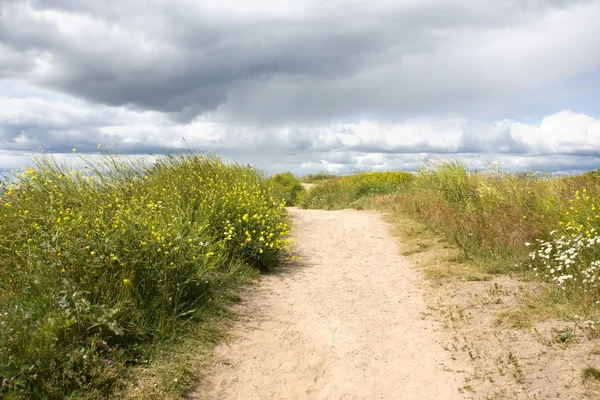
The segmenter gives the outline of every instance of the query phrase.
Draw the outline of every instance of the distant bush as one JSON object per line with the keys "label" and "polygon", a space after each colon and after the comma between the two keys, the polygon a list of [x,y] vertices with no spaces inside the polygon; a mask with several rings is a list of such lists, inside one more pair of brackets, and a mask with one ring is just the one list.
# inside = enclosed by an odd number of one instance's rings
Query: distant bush
{"label": "distant bush", "polygon": [[324,180],[337,178],[338,176],[336,175],[324,172],[319,172],[315,174],[308,174],[302,178],[302,181],[308,183],[313,183]]}
{"label": "distant bush", "polygon": [[389,194],[407,186],[413,180],[413,175],[405,172],[366,172],[358,174],[342,177],[338,179],[329,180],[325,180],[319,183],[309,191],[302,203],[302,207],[309,208],[338,209],[350,207],[361,208],[365,206],[363,202],[371,196],[377,194]]}
{"label": "distant bush", "polygon": [[194,155],[164,157],[152,166],[137,164],[109,154],[98,163],[88,162],[85,168],[72,170],[45,156],[35,160],[35,167],[27,169],[5,184],[7,189],[0,197],[0,368],[0,396],[4,399],[28,399],[103,398],[109,395],[130,367],[145,359],[144,351],[154,343],[173,336],[178,329],[193,320],[210,322],[211,317],[206,312],[228,289],[245,264],[261,270],[273,269],[287,245],[286,213],[280,200],[272,197],[266,178],[252,168],[223,163],[218,157]]}
{"label": "distant bush", "polygon": [[305,190],[300,181],[290,172],[275,174],[269,179],[269,183],[272,189],[272,193],[273,197],[279,200],[285,200],[285,204],[291,206],[296,205],[301,198],[305,191]]}

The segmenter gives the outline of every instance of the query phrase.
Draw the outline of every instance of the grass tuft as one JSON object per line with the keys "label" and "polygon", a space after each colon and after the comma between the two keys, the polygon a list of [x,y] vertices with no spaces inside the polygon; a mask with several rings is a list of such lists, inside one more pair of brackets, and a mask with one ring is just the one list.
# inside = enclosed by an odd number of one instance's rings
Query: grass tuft
{"label": "grass tuft", "polygon": [[582,371],[582,377],[584,381],[591,380],[600,381],[600,369],[593,367],[589,366]]}

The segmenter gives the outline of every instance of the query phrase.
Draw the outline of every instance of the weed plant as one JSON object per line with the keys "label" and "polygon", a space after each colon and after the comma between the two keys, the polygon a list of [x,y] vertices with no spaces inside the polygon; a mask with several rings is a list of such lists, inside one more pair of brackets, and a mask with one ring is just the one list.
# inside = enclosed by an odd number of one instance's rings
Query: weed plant
{"label": "weed plant", "polygon": [[598,231],[600,227],[600,197],[597,192],[592,194],[586,188],[575,192],[574,197],[569,202],[569,208],[564,214],[563,218],[550,233],[550,239],[537,239],[533,245],[534,249],[530,254],[531,260],[530,266],[542,278],[555,284],[571,297],[577,297],[585,304],[600,304],[600,236]]}

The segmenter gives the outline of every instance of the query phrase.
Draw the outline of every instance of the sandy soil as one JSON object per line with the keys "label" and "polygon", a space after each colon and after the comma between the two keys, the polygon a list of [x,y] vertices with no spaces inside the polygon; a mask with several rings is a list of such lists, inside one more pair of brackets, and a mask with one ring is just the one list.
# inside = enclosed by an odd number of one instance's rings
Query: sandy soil
{"label": "sandy soil", "polygon": [[264,278],[259,286],[249,291],[240,307],[242,318],[234,329],[234,339],[216,349],[218,363],[214,371],[189,398],[204,399],[461,399],[472,397],[463,390],[464,375],[456,370],[469,371],[469,365],[461,366],[442,345],[447,339],[441,321],[425,317],[428,311],[425,295],[427,289],[418,273],[405,258],[399,255],[396,239],[389,235],[387,226],[376,211],[330,211],[289,209],[295,224],[295,252],[301,256],[300,261]]}
{"label": "sandy soil", "polygon": [[[600,330],[586,327],[581,318],[568,313],[559,318],[549,315],[543,316],[544,304],[537,305],[540,293],[549,290],[545,284],[535,281],[525,281],[505,275],[485,275],[473,265],[456,261],[461,252],[451,241],[416,222],[400,215],[387,215],[393,222],[393,233],[399,237],[399,250],[427,279],[425,296],[429,311],[425,317],[440,322],[447,333],[444,337],[444,347],[460,365],[468,365],[463,371],[464,381],[463,392],[468,393],[475,399],[495,400],[600,399],[600,382],[582,379],[582,370],[588,366],[600,367]],[[566,330],[572,333],[563,341],[560,334]]]}

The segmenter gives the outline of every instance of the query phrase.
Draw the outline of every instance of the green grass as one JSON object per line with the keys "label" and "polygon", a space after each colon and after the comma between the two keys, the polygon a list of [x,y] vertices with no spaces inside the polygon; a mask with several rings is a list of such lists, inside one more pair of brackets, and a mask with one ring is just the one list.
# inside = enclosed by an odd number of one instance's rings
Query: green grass
{"label": "green grass", "polygon": [[359,174],[333,179],[323,180],[310,190],[300,204],[304,208],[330,209],[355,208],[365,208],[370,197],[377,195],[393,193],[409,185],[413,178],[413,174],[402,172],[386,172],[382,173],[364,172]]}
{"label": "green grass", "polygon": [[339,178],[339,176],[332,174],[324,172],[319,172],[315,174],[308,174],[306,175],[302,178],[302,182],[309,183],[314,183],[325,180],[329,180]]}
{"label": "green grass", "polygon": [[272,193],[273,197],[279,200],[284,200],[286,205],[293,206],[297,204],[302,198],[305,192],[305,190],[300,181],[290,172],[275,174],[268,181],[272,188]]}
{"label": "green grass", "polygon": [[[45,154],[34,160],[34,165],[4,182],[5,189],[0,198],[0,364],[1,397],[7,399],[107,398],[129,387],[126,383],[137,381],[136,366],[150,364],[166,345],[196,334],[199,341],[208,345],[216,340],[234,288],[251,280],[254,272],[275,268],[287,248],[288,225],[283,203],[272,196],[272,189],[263,174],[249,167],[224,163],[216,156],[191,155],[162,157],[155,165],[135,163],[116,155],[108,155],[98,162],[87,161],[85,168],[71,170]],[[185,383],[163,387],[172,392],[181,389]]]}
{"label": "green grass", "polygon": [[590,380],[599,381],[600,381],[600,369],[593,367],[586,367],[582,372],[582,377],[584,381]]}

